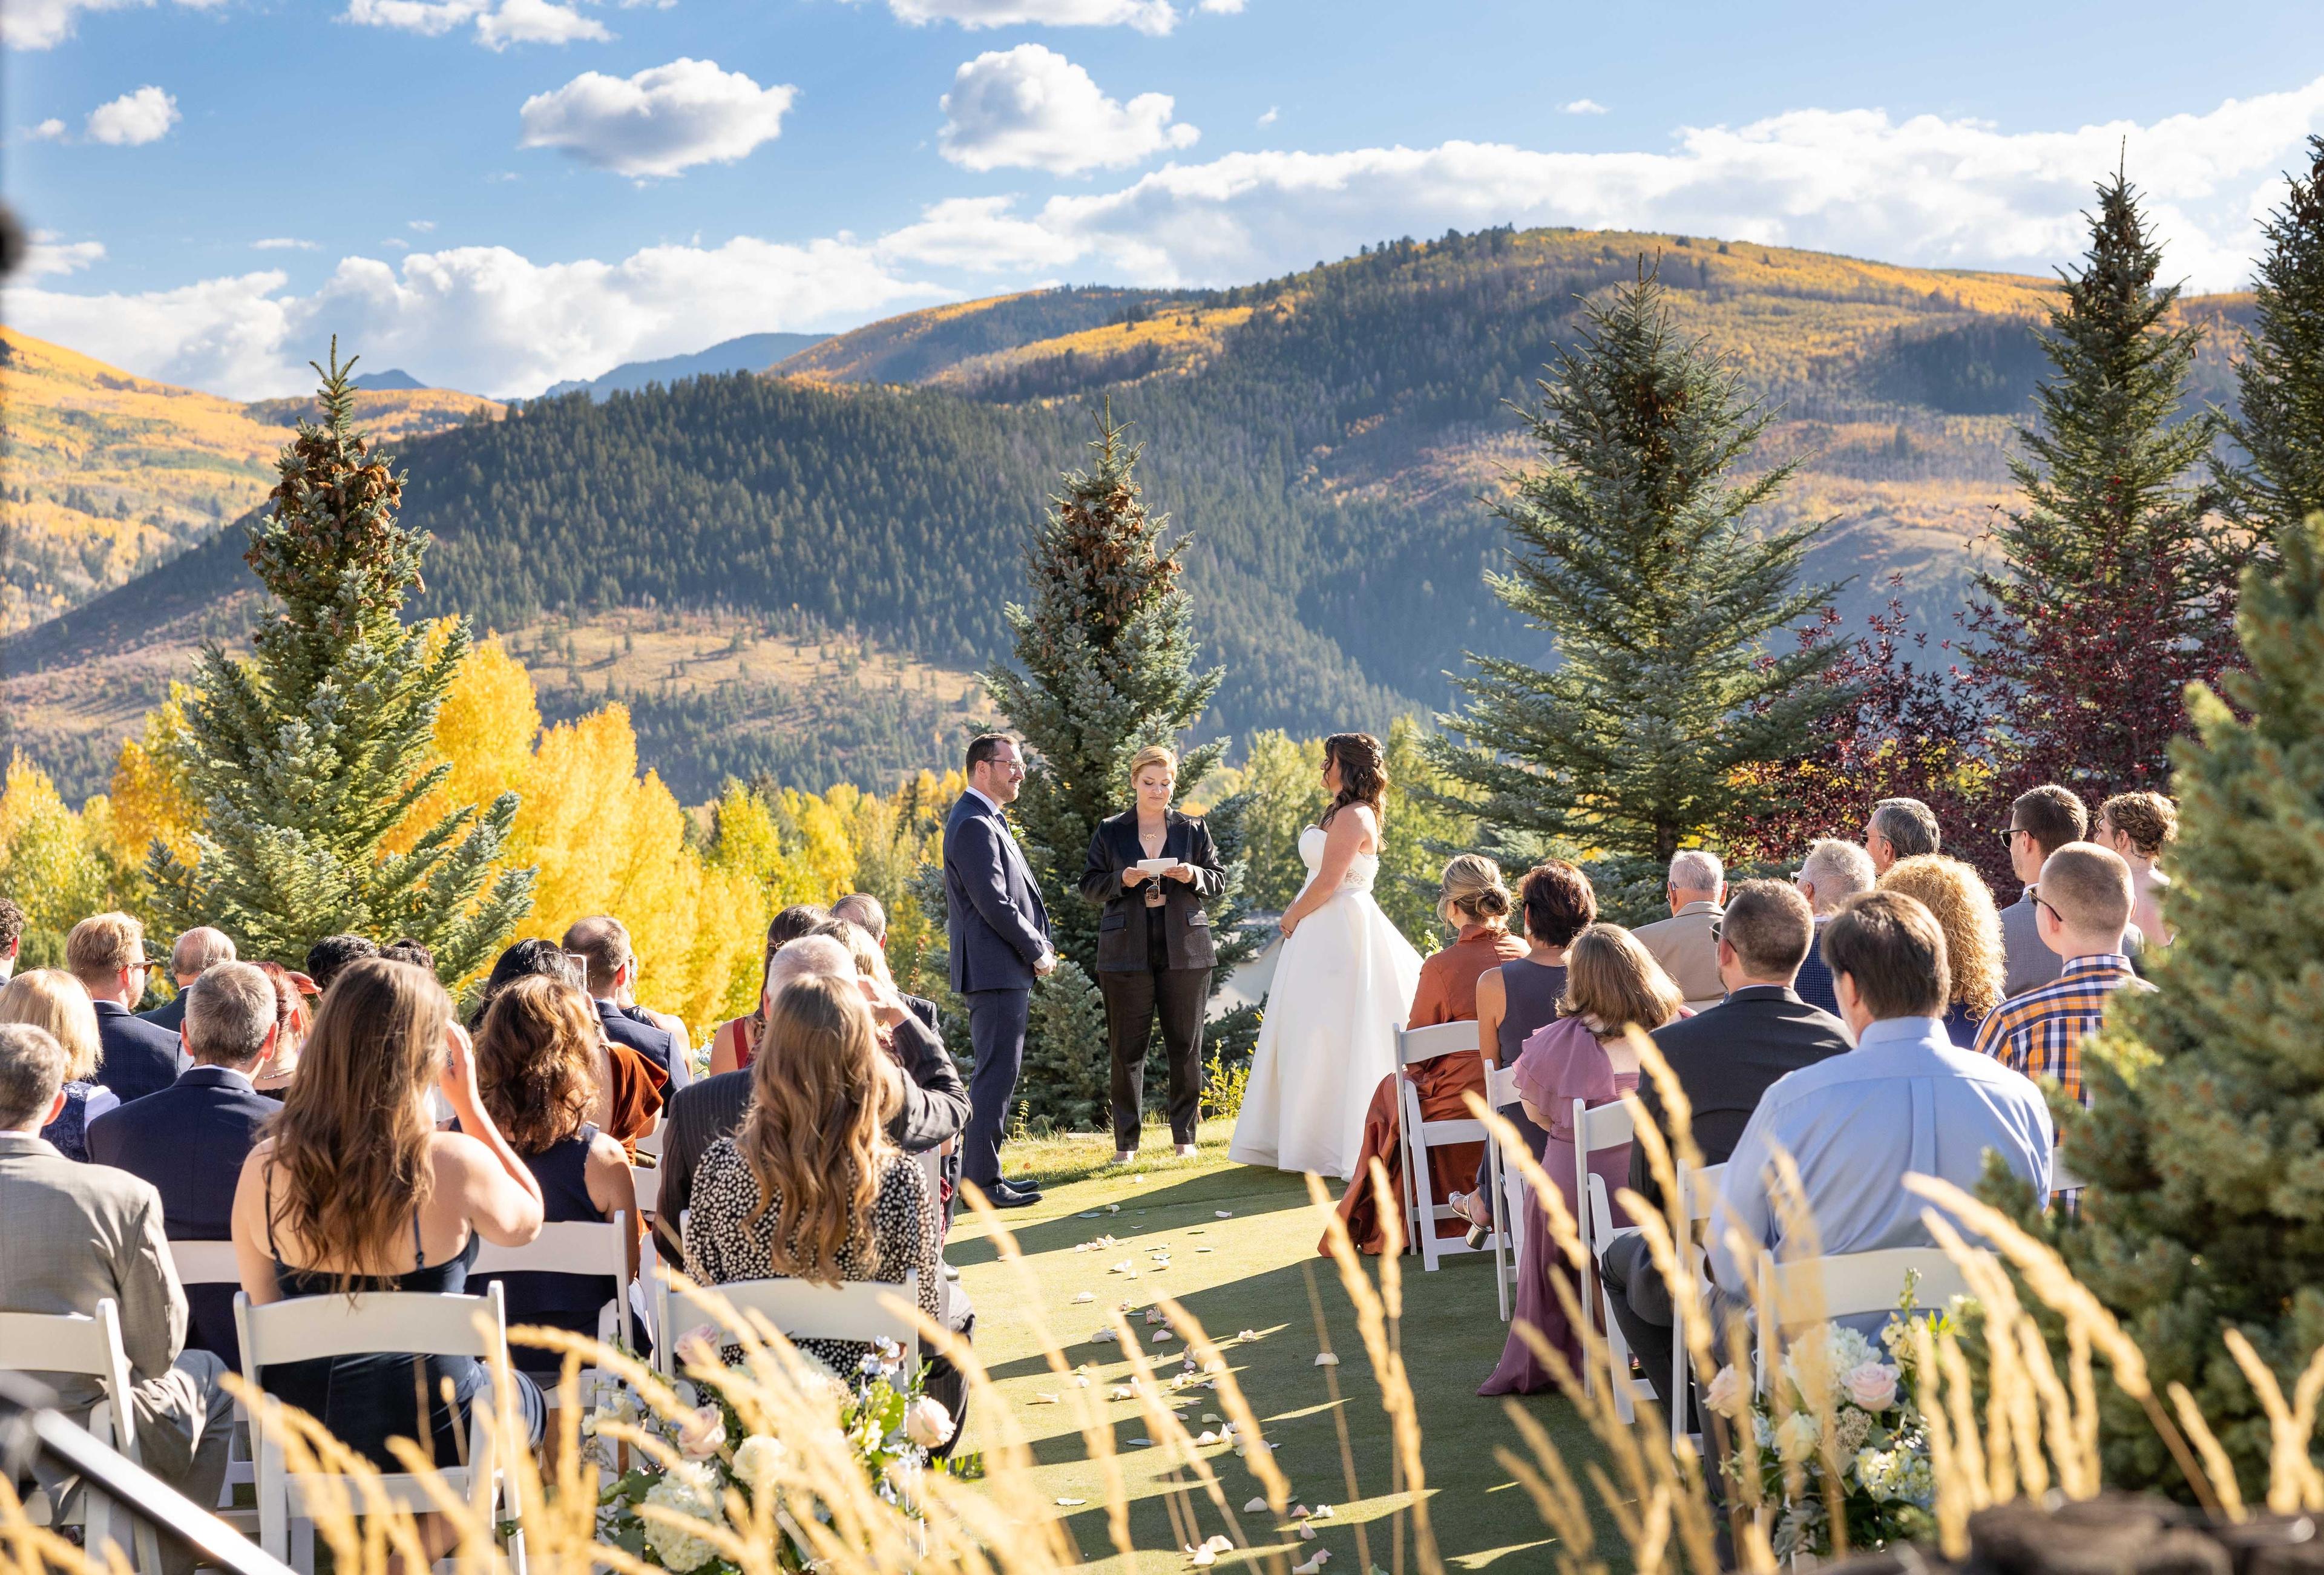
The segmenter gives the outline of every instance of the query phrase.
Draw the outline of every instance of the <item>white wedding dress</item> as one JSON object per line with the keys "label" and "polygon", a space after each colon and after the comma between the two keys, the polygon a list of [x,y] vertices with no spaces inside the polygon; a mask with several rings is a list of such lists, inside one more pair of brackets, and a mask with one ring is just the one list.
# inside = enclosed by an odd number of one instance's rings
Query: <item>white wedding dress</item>
{"label": "white wedding dress", "polygon": [[[1395,1070],[1394,1029],[1407,1021],[1422,959],[1376,904],[1371,893],[1379,861],[1375,852],[1355,858],[1334,898],[1305,918],[1282,944],[1229,1157],[1240,1163],[1347,1178],[1353,1172],[1368,1104],[1381,1079]],[[1313,884],[1326,834],[1313,825],[1302,832],[1298,848]]]}

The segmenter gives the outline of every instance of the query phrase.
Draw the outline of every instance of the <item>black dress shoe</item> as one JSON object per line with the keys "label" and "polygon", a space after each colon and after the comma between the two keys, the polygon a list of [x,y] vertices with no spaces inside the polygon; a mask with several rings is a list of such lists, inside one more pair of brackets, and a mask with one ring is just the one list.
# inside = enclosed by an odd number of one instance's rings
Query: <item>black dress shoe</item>
{"label": "black dress shoe", "polygon": [[1004,1179],[997,1181],[989,1193],[995,1195],[1006,1194],[1028,1202],[1041,1201],[1043,1194],[1040,1190],[1029,1182],[1012,1182]]}
{"label": "black dress shoe", "polygon": [[987,1193],[989,1202],[995,1209],[1013,1209],[1031,1206],[1039,1201],[1039,1194],[1013,1192],[997,1185]]}

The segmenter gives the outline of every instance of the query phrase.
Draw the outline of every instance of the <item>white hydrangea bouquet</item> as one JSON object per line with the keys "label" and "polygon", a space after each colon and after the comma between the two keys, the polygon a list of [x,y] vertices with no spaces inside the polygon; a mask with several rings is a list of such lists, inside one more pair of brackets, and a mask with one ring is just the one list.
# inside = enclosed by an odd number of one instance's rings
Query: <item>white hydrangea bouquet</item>
{"label": "white hydrangea bouquet", "polygon": [[[1830,1555],[1834,1548],[1831,1515],[1835,1497],[1840,1507],[1851,1552],[1933,1535],[1933,1484],[1925,1425],[1919,1407],[1913,1321],[1928,1321],[1933,1333],[1950,1324],[1950,1316],[1919,1310],[1910,1285],[1876,1343],[1856,1330],[1827,1322],[1794,1335],[1774,1380],[1755,1395],[1733,1368],[1721,1368],[1703,1399],[1706,1406],[1754,1431],[1761,1502],[1779,1508],[1770,1539],[1778,1559]],[[1745,1451],[1730,1450],[1725,1469],[1739,1482],[1750,1468]],[[1838,1494],[1829,1477],[1838,1465]]]}
{"label": "white hydrangea bouquet", "polygon": [[[602,1491],[597,1513],[600,1539],[677,1575],[740,1575],[738,1563],[722,1554],[719,1543],[770,1519],[779,1532],[779,1567],[801,1571],[812,1563],[798,1517],[831,1523],[830,1511],[806,1485],[814,1474],[781,1437],[749,1427],[733,1397],[767,1383],[767,1372],[738,1365],[726,1368],[732,1386],[678,1380],[673,1386],[687,1413],[659,1414],[626,1389],[606,1385],[580,1426],[601,1461],[610,1462],[609,1442],[630,1444],[638,1461]],[[923,1393],[926,1367],[905,1376],[898,1346],[882,1340],[846,1378],[805,1352],[789,1353],[812,1394],[819,1468],[836,1453],[854,1458],[872,1495],[904,1515],[914,1515],[914,1490],[923,1472],[935,1469],[962,1478],[981,1475],[981,1458],[973,1456],[931,1463],[930,1451],[950,1441],[956,1425],[944,1405]]]}

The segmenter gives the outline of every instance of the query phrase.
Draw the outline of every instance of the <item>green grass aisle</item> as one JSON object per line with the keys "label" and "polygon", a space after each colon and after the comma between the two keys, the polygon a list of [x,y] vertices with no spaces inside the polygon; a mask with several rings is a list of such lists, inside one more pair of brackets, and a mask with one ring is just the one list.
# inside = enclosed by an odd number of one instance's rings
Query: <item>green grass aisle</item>
{"label": "green grass aisle", "polygon": [[[1194,1159],[1160,1158],[1115,1172],[1104,1136],[1016,1143],[1008,1151],[1012,1175],[1025,1160],[1047,1190],[1043,1203],[1003,1216],[1025,1253],[1039,1312],[1074,1364],[1086,1362],[1096,1414],[1111,1419],[1130,1495],[1138,1571],[1185,1569],[1166,1503],[1162,1454],[1138,1442],[1150,1432],[1137,1402],[1107,1397],[1131,1370],[1116,1344],[1091,1340],[1110,1307],[1130,1300],[1132,1328],[1150,1338],[1142,1312],[1158,1294],[1177,1297],[1222,1346],[1265,1430],[1298,1503],[1333,1507],[1312,1542],[1241,1507],[1261,1489],[1226,1446],[1204,1450],[1255,1546],[1281,1546],[1299,1563],[1329,1548],[1326,1575],[1363,1575],[1356,1532],[1362,1526],[1370,1563],[1391,1575],[1416,1568],[1407,1529],[1398,1560],[1395,1525],[1406,1497],[1391,1494],[1391,1431],[1335,1266],[1314,1253],[1321,1230],[1300,1179],[1226,1163],[1223,1130]],[[1493,1457],[1497,1445],[1525,1452],[1501,1403],[1473,1393],[1499,1355],[1506,1331],[1496,1312],[1489,1255],[1452,1258],[1434,1276],[1406,1257],[1402,1350],[1419,1409],[1434,1531],[1449,1568],[1542,1569],[1549,1535],[1523,1491]],[[1047,1497],[1084,1502],[1057,1508],[1086,1557],[1120,1571],[1106,1530],[1104,1487],[1080,1436],[1072,1405],[1037,1399],[1061,1391],[1034,1332],[1023,1281],[999,1260],[976,1221],[964,1213],[949,1249],[977,1310],[976,1348],[1034,1448]],[[1601,1453],[1562,1396],[1522,1399],[1555,1441],[1577,1476]],[[1204,1412],[1224,1414],[1211,1391],[1193,1386],[1169,1395],[1191,1434],[1203,1432]],[[1177,1372],[1184,1347],[1176,1341],[1146,1347],[1163,1382]],[[1339,1367],[1320,1368],[1310,1274]],[[1225,1530],[1216,1511],[1194,1486],[1199,1539]],[[996,1437],[991,1417],[972,1415],[967,1449]],[[1621,1564],[1610,1522],[1600,1516],[1599,1556]],[[1344,1419],[1357,1485],[1351,1490],[1338,1432]],[[1148,1132],[1147,1153],[1167,1155],[1167,1132]],[[1328,1385],[1335,1371],[1343,1398],[1335,1409]],[[1168,1248],[1168,1267],[1157,1269],[1153,1248]],[[1116,1245],[1076,1251],[1109,1233]],[[1137,1278],[1111,1271],[1128,1259]]]}

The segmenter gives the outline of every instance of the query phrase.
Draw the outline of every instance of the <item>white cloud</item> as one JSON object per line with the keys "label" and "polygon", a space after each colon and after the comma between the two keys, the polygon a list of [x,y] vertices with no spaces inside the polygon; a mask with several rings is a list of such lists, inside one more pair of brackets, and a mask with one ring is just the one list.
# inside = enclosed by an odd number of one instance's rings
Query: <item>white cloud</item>
{"label": "white cloud", "polygon": [[1189,146],[1200,136],[1194,126],[1172,123],[1173,98],[1159,93],[1142,94],[1124,105],[1105,96],[1084,69],[1040,44],[1026,43],[1006,51],[989,51],[958,68],[952,91],[939,101],[948,117],[938,136],[944,158],[974,170],[1026,166],[1064,175],[1131,164],[1156,152]]}
{"label": "white cloud", "polygon": [[614,37],[600,22],[555,0],[349,0],[344,21],[437,37],[473,23],[478,41],[498,51],[512,43],[566,43],[579,41],[604,41]]}
{"label": "white cloud", "polygon": [[64,242],[51,232],[33,232],[21,271],[26,277],[60,276],[77,272],[102,260],[106,255],[105,244],[98,241]]}
{"label": "white cloud", "polygon": [[407,222],[407,227],[412,231],[424,234],[432,232],[437,227],[434,220],[416,219]]}
{"label": "white cloud", "polygon": [[1244,9],[1245,0],[1200,0],[1199,9],[1206,14],[1240,14]]}
{"label": "white cloud", "polygon": [[1608,107],[1584,97],[1562,106],[1563,112],[1569,115],[1598,115],[1609,113]]}
{"label": "white cloud", "polygon": [[[52,47],[75,34],[78,14],[131,8],[149,8],[154,0],[11,0],[0,8],[0,42],[15,49],[42,50]],[[223,0],[176,0],[181,5],[199,9],[220,4]]]}
{"label": "white cloud", "polygon": [[1016,272],[1042,268],[1074,251],[1038,222],[1009,214],[1014,198],[1004,197],[950,198],[926,208],[919,221],[882,236],[876,244],[880,256],[980,273]]}
{"label": "white cloud", "polygon": [[790,86],[761,87],[742,72],[723,72],[714,61],[683,59],[622,78],[587,71],[558,89],[526,99],[520,111],[524,133],[520,147],[557,147],[592,165],[634,177],[671,176],[698,163],[734,161],[776,136],[798,90]]}
{"label": "white cloud", "polygon": [[318,249],[318,244],[310,240],[289,237],[267,237],[252,242],[253,250],[283,250],[313,251]]}
{"label": "white cloud", "polygon": [[66,122],[59,118],[49,117],[21,134],[21,141],[55,141],[63,139],[67,133]]}
{"label": "white cloud", "polygon": [[1271,106],[1257,118],[1256,124],[1262,128],[1275,124],[1279,117],[1279,106]]}
{"label": "white cloud", "polygon": [[154,292],[73,295],[26,285],[10,291],[13,325],[147,376],[249,399],[304,391],[314,381],[305,364],[337,332],[344,351],[363,353],[368,364],[422,367],[442,386],[528,396],[557,380],[595,377],[623,361],[682,354],[749,332],[826,328],[949,297],[952,291],[899,274],[872,247],[830,239],[795,246],[742,237],[715,247],[678,245],[650,247],[620,261],[538,263],[503,247],[461,248],[387,261],[351,256],[311,295],[287,293],[288,275],[272,270]]}
{"label": "white cloud", "polygon": [[472,21],[488,8],[489,0],[350,0],[344,20],[355,23],[417,32],[428,37],[439,36]]}
{"label": "white cloud", "polygon": [[86,131],[90,140],[109,145],[137,146],[158,141],[181,118],[175,98],[157,86],[147,85],[98,106],[88,117]]}
{"label": "white cloud", "polygon": [[1128,25],[1139,32],[1158,36],[1171,32],[1179,18],[1171,0],[886,0],[893,15],[914,25],[945,20],[972,30],[1024,25],[1088,26]]}

